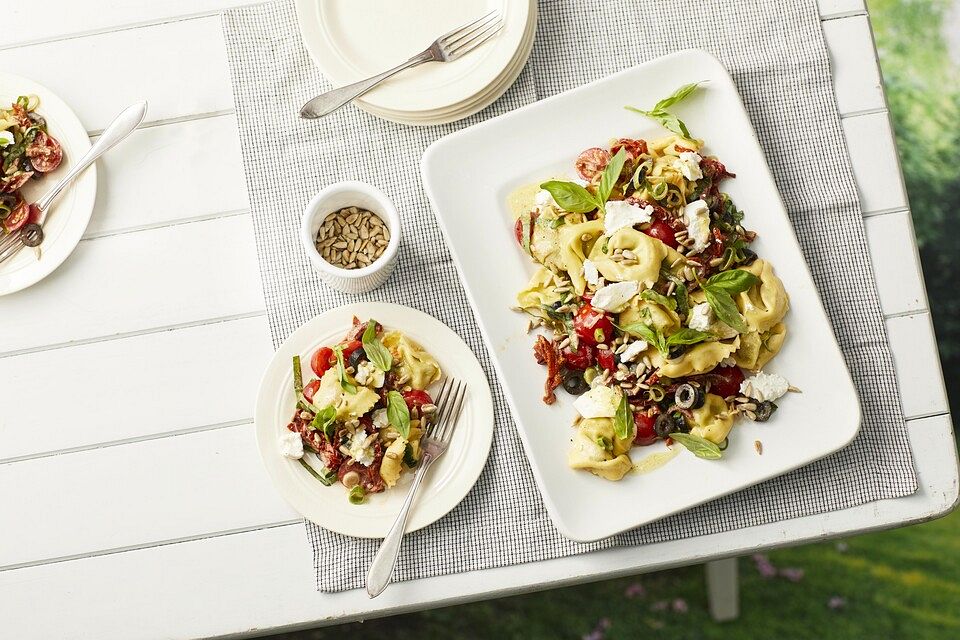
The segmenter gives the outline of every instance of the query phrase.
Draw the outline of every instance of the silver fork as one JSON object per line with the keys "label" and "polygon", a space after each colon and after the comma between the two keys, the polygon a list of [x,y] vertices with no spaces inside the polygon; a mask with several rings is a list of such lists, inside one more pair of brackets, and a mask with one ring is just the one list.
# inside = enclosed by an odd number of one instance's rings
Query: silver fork
{"label": "silver fork", "polygon": [[410,509],[422,481],[434,461],[444,453],[449,445],[466,396],[466,387],[464,383],[448,379],[443,383],[437,397],[437,419],[429,428],[422,442],[423,455],[411,487],[394,524],[388,532],[370,566],[366,580],[366,589],[369,597],[373,598],[383,592],[390,582],[399,553]]}
{"label": "silver fork", "polygon": [[492,38],[503,27],[503,21],[499,11],[493,11],[440,37],[425,50],[399,65],[370,78],[326,92],[309,100],[300,110],[300,117],[311,119],[325,116],[364,94],[384,80],[406,69],[427,62],[450,62],[474,50]]}
{"label": "silver fork", "polygon": [[[10,259],[26,246],[38,246],[43,239],[42,228],[50,207],[64,189],[79,175],[97,160],[101,155],[124,139],[142,123],[147,111],[147,102],[140,102],[128,107],[117,116],[100,135],[98,139],[85,154],[81,157],[64,177],[60,180],[42,197],[33,204],[39,209],[39,217],[30,230],[20,229],[3,237],[0,241],[0,264]],[[28,245],[25,239],[29,242],[36,241],[36,243]]]}

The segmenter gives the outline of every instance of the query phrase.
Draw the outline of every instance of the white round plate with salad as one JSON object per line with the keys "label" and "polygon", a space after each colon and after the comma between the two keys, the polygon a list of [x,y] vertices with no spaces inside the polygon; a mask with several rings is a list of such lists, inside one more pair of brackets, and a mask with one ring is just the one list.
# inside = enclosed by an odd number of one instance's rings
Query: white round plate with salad
{"label": "white round plate with salad", "polygon": [[434,402],[444,380],[458,380],[467,386],[465,402],[447,451],[430,467],[411,513],[407,531],[414,531],[433,523],[456,507],[473,487],[485,465],[493,438],[493,403],[486,376],[472,351],[453,330],[424,312],[400,305],[374,302],[347,305],[324,312],[301,326],[280,346],[264,373],[256,402],[255,423],[259,452],[276,489],[303,517],[328,530],[355,537],[381,538],[390,530],[405,499],[420,458],[420,442],[436,409]]}
{"label": "white round plate with salad", "polygon": [[[12,259],[0,264],[0,295],[10,294],[30,286],[45,278],[64,262],[76,247],[87,227],[95,202],[97,183],[96,166],[91,166],[63,193],[50,210],[43,226],[44,240],[38,248],[24,248]],[[47,172],[33,171],[33,175],[15,190],[12,184],[5,195],[18,197],[21,201],[34,202],[46,193],[92,145],[86,130],[71,109],[49,89],[31,80],[12,74],[0,71],[0,111],[10,111],[21,97],[26,97],[33,128],[39,125],[47,136],[54,139],[62,151],[62,158],[53,170]],[[15,145],[9,144],[0,149],[6,160]],[[16,160],[23,176],[23,156]],[[0,236],[6,235],[6,231],[0,230]],[[8,130],[12,132],[15,125],[11,125]]]}

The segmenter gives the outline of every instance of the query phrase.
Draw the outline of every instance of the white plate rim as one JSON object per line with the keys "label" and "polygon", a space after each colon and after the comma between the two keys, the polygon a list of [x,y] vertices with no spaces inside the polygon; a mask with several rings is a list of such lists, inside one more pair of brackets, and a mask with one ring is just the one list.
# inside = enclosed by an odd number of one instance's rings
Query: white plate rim
{"label": "white plate rim", "polygon": [[[254,415],[257,446],[264,465],[278,493],[302,516],[321,527],[348,536],[363,538],[382,538],[393,524],[409,483],[375,495],[362,505],[349,505],[345,489],[337,484],[327,488],[316,481],[295,461],[284,458],[279,451],[277,436],[285,431],[289,415],[278,421],[276,405],[279,394],[287,394],[291,380],[292,355],[306,356],[326,340],[316,338],[326,332],[341,337],[349,328],[352,317],[375,318],[388,328],[400,330],[419,342],[439,360],[445,376],[453,369],[468,386],[468,396],[450,448],[436,463],[425,480],[410,516],[407,532],[416,531],[433,523],[454,509],[471,490],[485,467],[493,439],[493,401],[488,382],[479,361],[463,340],[448,326],[423,311],[402,305],[380,302],[363,302],[339,306],[318,314],[295,330],[278,348],[265,370],[258,390]],[[442,342],[449,350],[439,354],[430,347]],[[309,356],[302,365],[308,369]],[[289,411],[294,408],[290,394]]]}
{"label": "white plate rim", "polygon": [[[646,68],[700,58],[700,63],[718,72],[718,80],[731,90],[749,127],[749,135],[743,140],[761,160],[760,166],[765,178],[774,188],[777,198],[776,207],[791,230],[785,238],[801,258],[803,272],[798,275],[813,284],[812,277],[786,213],[780,194],[736,87],[722,63],[711,53],[693,48],[675,52],[637,65],[449,134],[430,145],[424,154],[421,163],[421,174],[431,207],[443,232],[468,299],[497,374],[503,384],[504,393],[518,427],[519,434],[549,515],[562,535],[577,542],[591,542],[612,536],[700,505],[789,472],[829,455],[850,444],[859,432],[862,414],[856,389],[831,327],[818,291],[813,287],[813,309],[827,329],[827,344],[840,358],[841,371],[838,378],[842,386],[839,392],[852,401],[844,407],[848,412],[846,429],[814,456],[796,460],[774,472],[755,477],[738,487],[709,495],[658,513],[653,517],[641,518],[624,526],[604,527],[602,523],[584,527],[572,524],[569,513],[563,513],[548,488],[542,470],[537,462],[511,387],[507,381],[497,352],[498,348],[491,339],[461,259],[453,242],[451,231],[437,204],[437,192],[431,179],[431,163],[444,147],[503,121],[567,100],[572,95],[588,92],[615,79],[643,72]],[[555,464],[565,464],[564,460],[557,460]]]}
{"label": "white plate rim", "polygon": [[[434,95],[432,104],[422,95],[426,92],[411,91],[409,86],[395,89],[389,84],[384,84],[354,102],[359,106],[415,113],[453,107],[472,98],[486,89],[516,57],[516,53],[521,47],[535,0],[499,0],[507,10],[508,27],[483,48],[493,48],[487,56],[496,55],[495,60],[486,59],[479,62],[484,67],[481,74],[476,68],[450,85],[462,85],[464,77],[472,80],[467,89],[449,89],[447,95]],[[363,79],[355,71],[335,66],[336,61],[342,58],[341,53],[331,44],[319,18],[320,4],[319,0],[295,0],[295,8],[300,34],[305,47],[318,70],[336,87]],[[512,24],[523,20],[523,26]]]}
{"label": "white plate rim", "polygon": [[[41,245],[41,256],[39,260],[29,255],[31,262],[11,272],[5,272],[5,268],[18,264],[30,250],[24,248],[15,259],[0,267],[0,296],[10,294],[34,285],[55,271],[71,254],[82,238],[93,212],[97,189],[97,170],[94,164],[75,180],[60,198],[51,211],[49,221],[55,218],[68,218],[56,235]],[[63,100],[44,85],[19,75],[0,71],[0,87],[14,87],[12,95],[35,94],[41,98],[40,114],[59,126],[50,133],[60,141],[64,149],[64,162],[58,172],[83,155],[91,146],[89,135],[77,116]],[[55,183],[54,175],[44,178],[37,187],[43,192]]]}

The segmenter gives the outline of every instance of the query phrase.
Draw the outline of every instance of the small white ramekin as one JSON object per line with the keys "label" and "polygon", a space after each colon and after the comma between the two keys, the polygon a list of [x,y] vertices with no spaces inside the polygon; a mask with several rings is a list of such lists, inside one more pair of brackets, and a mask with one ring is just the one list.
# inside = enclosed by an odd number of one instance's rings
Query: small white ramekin
{"label": "small white ramekin", "polygon": [[[333,184],[320,191],[309,203],[303,213],[300,232],[302,246],[315,269],[324,283],[339,291],[350,294],[364,293],[382,285],[392,273],[396,265],[401,234],[399,214],[390,199],[376,187],[357,181],[346,181]],[[382,255],[374,263],[359,269],[344,269],[333,265],[322,258],[316,247],[316,236],[326,216],[345,207],[357,207],[371,211],[380,217],[390,232],[390,240]]]}

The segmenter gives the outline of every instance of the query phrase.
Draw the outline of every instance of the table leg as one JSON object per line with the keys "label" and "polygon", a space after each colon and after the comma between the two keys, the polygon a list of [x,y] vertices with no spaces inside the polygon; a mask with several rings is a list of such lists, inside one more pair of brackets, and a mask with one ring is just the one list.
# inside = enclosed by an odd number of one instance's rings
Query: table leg
{"label": "table leg", "polygon": [[727,621],[735,619],[739,616],[738,558],[727,558],[720,560],[705,563],[708,605],[711,616],[717,621]]}

